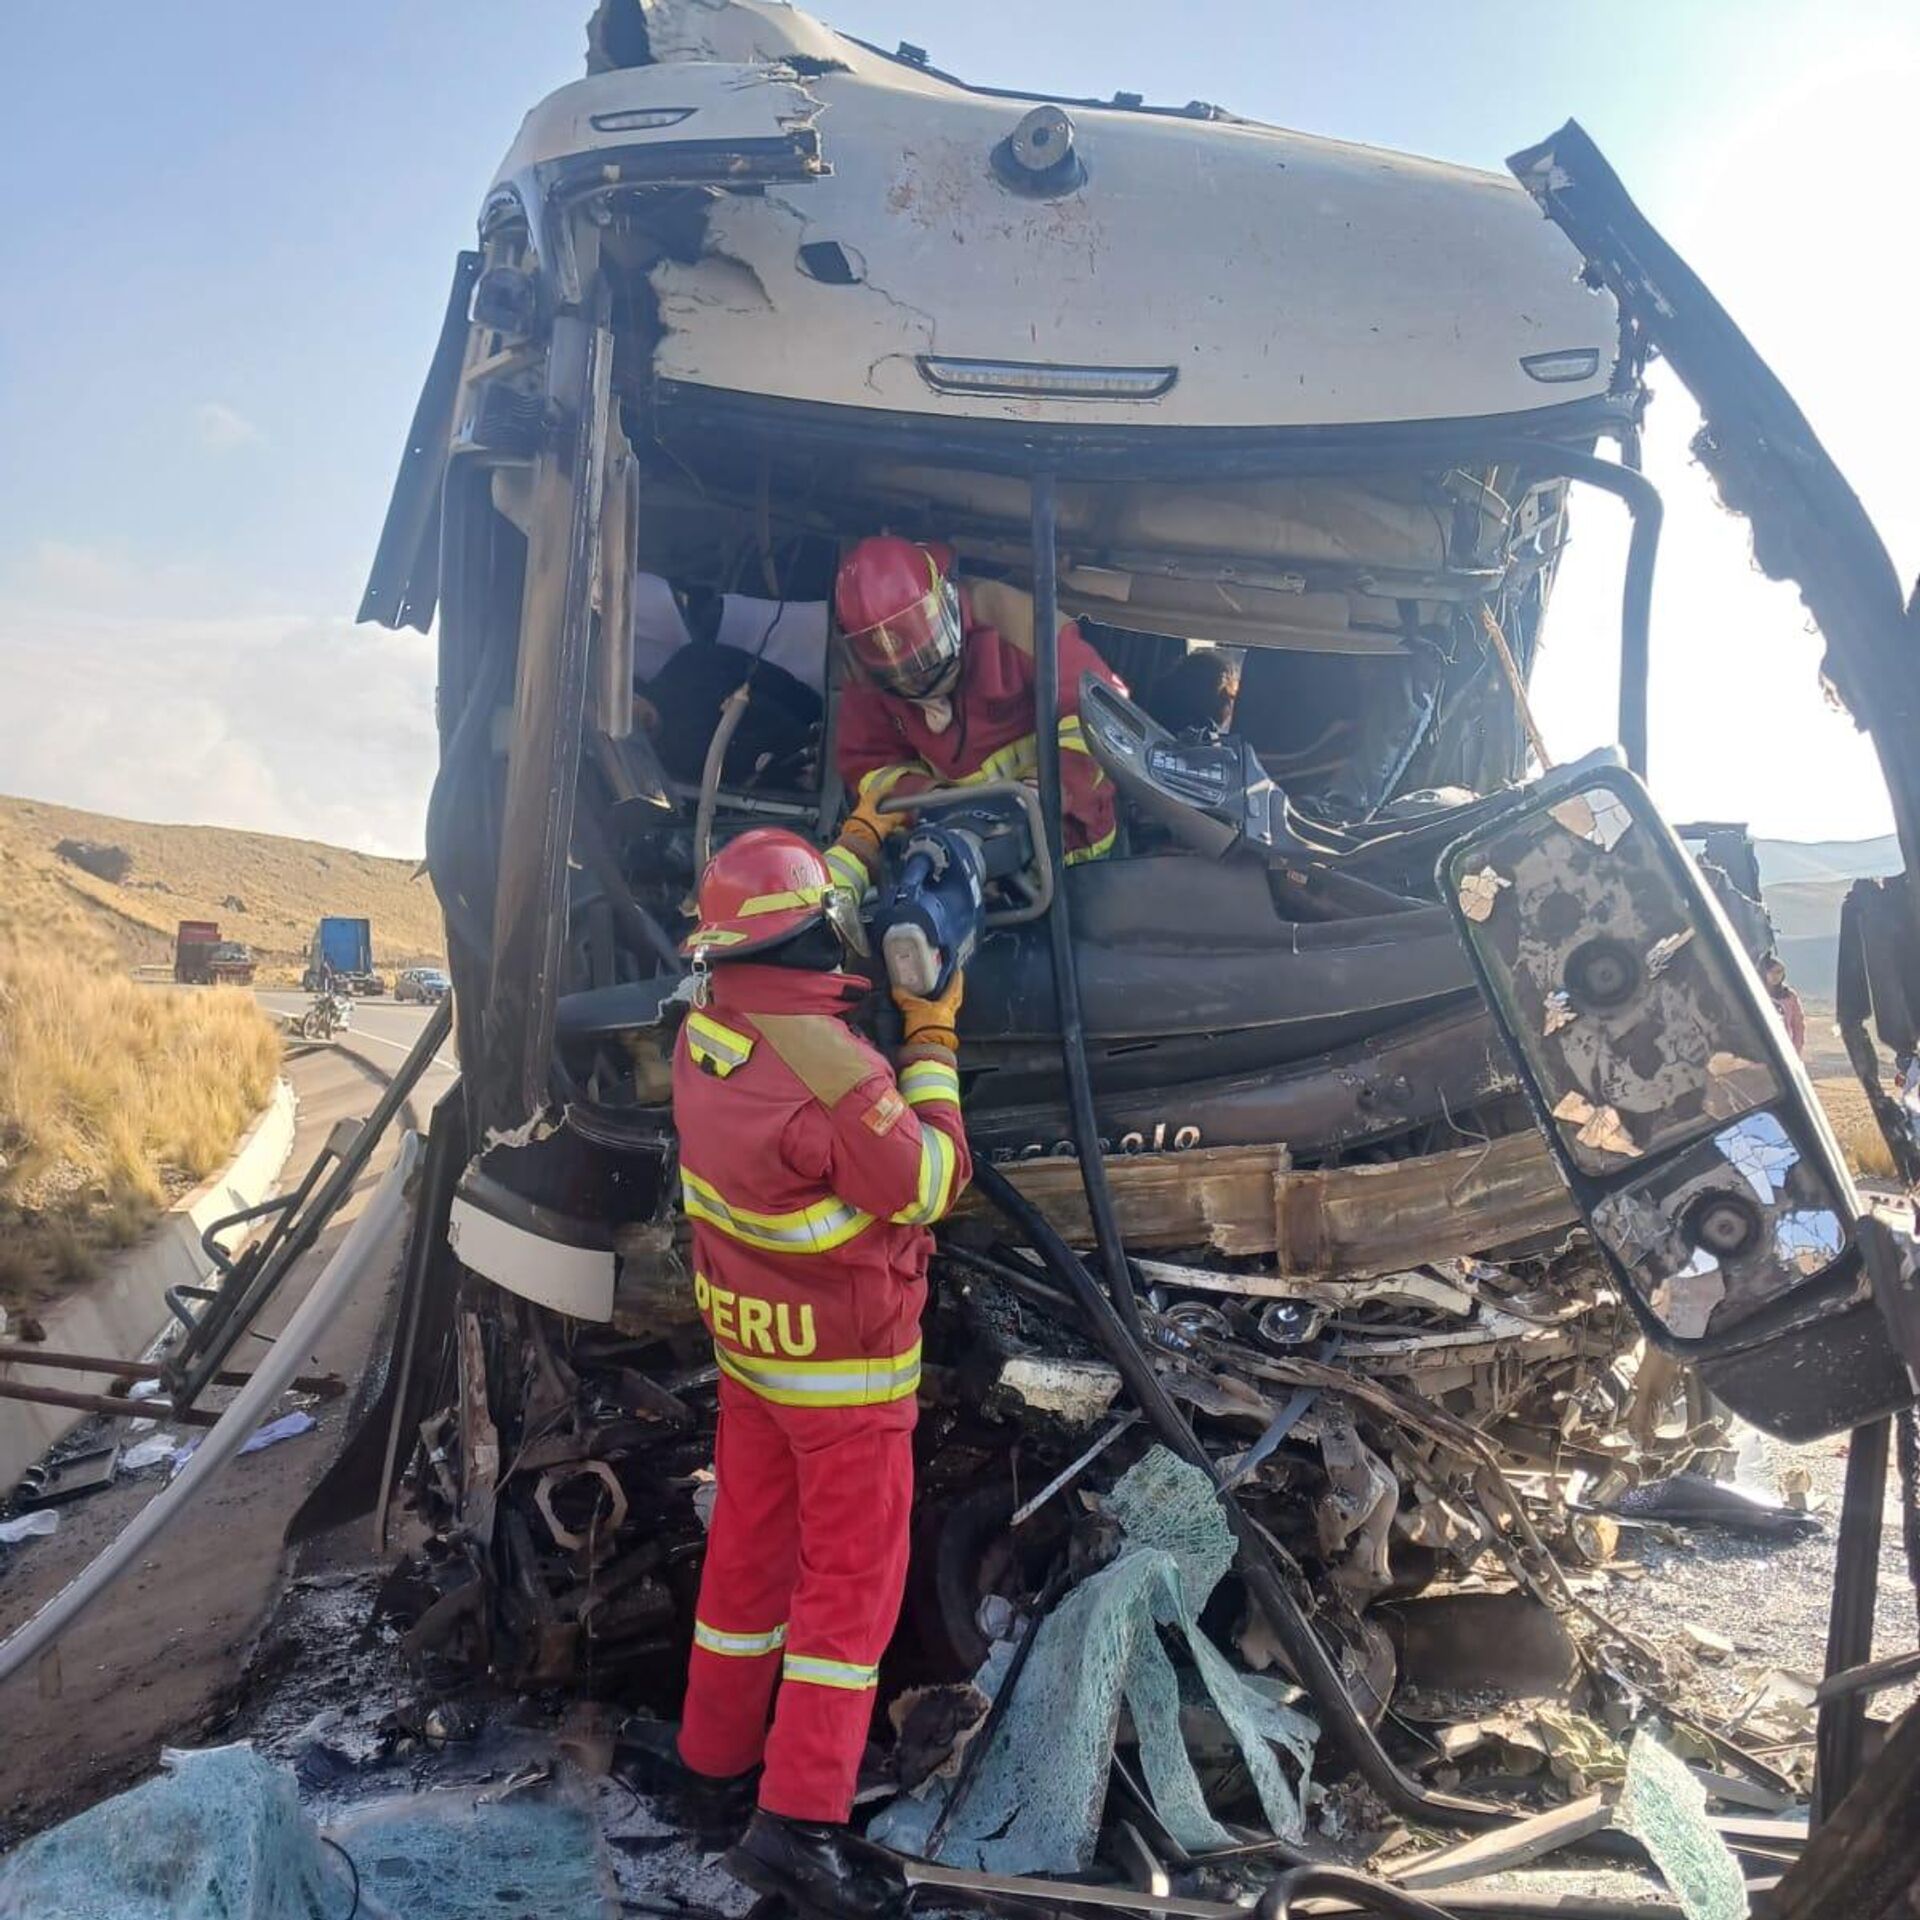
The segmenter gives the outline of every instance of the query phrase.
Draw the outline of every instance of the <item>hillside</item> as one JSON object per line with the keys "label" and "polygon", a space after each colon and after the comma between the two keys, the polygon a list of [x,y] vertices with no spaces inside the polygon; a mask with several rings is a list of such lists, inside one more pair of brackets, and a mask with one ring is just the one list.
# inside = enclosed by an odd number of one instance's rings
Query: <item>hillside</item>
{"label": "hillside", "polygon": [[[128,962],[165,955],[167,938],[154,923],[200,910],[187,887],[207,885],[205,837],[190,829],[154,829],[24,802],[0,801],[0,1306],[26,1308],[91,1275],[102,1252],[134,1242],[157,1211],[218,1168],[268,1096],[279,1068],[281,1038],[250,994],[228,988],[186,992],[142,986],[129,976]],[[127,862],[122,885],[110,885],[70,865],[51,849],[68,835],[119,848]],[[278,928],[273,914],[261,912],[257,925]]]}
{"label": "hillside", "polygon": [[[444,950],[439,910],[428,882],[414,879],[415,863],[359,853],[315,842],[220,828],[134,822],[34,801],[0,797],[0,935],[15,921],[73,942],[76,953],[110,953],[124,966],[168,960],[177,921],[191,917],[216,920],[226,938],[246,941],[269,968],[290,968],[304,959],[317,920],[323,912],[365,916],[372,922],[376,963],[386,969],[438,960]],[[118,881],[84,870],[56,850],[63,841],[121,850],[126,864]]]}

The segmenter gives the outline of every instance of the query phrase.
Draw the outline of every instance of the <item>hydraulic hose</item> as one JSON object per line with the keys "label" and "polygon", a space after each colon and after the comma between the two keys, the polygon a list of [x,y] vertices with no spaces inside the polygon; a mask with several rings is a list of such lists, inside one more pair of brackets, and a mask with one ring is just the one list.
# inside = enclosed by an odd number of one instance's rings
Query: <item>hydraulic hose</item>
{"label": "hydraulic hose", "polygon": [[[1032,478],[1031,532],[1034,579],[1035,729],[1039,795],[1054,895],[1048,917],[1050,949],[1073,1139],[1107,1288],[1104,1294],[1044,1216],[996,1168],[977,1163],[974,1180],[1067,1286],[1143,1412],[1171,1448],[1219,1484],[1210,1458],[1167,1394],[1145,1351],[1145,1333],[1105,1171],[1093,1106],[1065,880],[1059,735],[1059,673],[1055,479],[1045,472]],[[1341,1755],[1399,1812],[1478,1826],[1502,1825],[1510,1816],[1484,1803],[1428,1792],[1401,1772],[1352,1703],[1337,1666],[1272,1563],[1266,1545],[1231,1495],[1220,1496],[1236,1538],[1241,1574],[1308,1691],[1322,1709]]]}
{"label": "hydraulic hose", "polygon": [[1310,1863],[1290,1868],[1269,1885],[1255,1910],[1256,1920],[1296,1920],[1299,1910],[1295,1902],[1336,1896],[1366,1915],[1379,1916],[1379,1920],[1454,1920],[1453,1913],[1365,1873],[1321,1863]]}
{"label": "hydraulic hose", "polygon": [[717,805],[717,793],[728,748],[751,699],[751,676],[725,697],[722,704],[719,721],[711,738],[704,764],[696,813],[693,848],[694,884],[696,889],[710,857],[713,821]]}
{"label": "hydraulic hose", "polygon": [[1042,851],[1052,875],[1052,898],[1048,916],[1051,964],[1072,1135],[1099,1254],[1114,1308],[1135,1348],[1145,1336],[1102,1157],[1091,1089],[1066,886],[1059,728],[1059,664],[1055,478],[1050,472],[1034,476],[1031,483],[1031,536],[1034,584],[1035,735],[1039,795],[1045,839]]}
{"label": "hydraulic hose", "polygon": [[[1272,1563],[1271,1551],[1232,1494],[1221,1492],[1220,1502],[1237,1542],[1237,1566],[1251,1594],[1321,1714],[1340,1755],[1398,1814],[1479,1829],[1507,1824],[1513,1816],[1491,1804],[1427,1790],[1400,1771],[1351,1701],[1339,1670],[1293,1594]],[[1219,1478],[1209,1456],[1164,1388],[1142,1344],[1133,1338],[1114,1305],[1037,1206],[989,1162],[976,1158],[972,1183],[1004,1216],[1072,1295],[1095,1341],[1121,1375],[1127,1391],[1168,1447],[1205,1473],[1218,1492]]]}

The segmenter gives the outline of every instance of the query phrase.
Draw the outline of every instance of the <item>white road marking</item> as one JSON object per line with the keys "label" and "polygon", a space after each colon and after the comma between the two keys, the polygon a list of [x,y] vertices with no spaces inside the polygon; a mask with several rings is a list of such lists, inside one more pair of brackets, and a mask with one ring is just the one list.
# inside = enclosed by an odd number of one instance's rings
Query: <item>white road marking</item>
{"label": "white road marking", "polygon": [[[392,1049],[403,1054],[410,1054],[413,1050],[411,1045],[390,1040],[361,1028],[350,1027],[344,1030],[346,1037],[369,1041]],[[449,1059],[445,1055],[435,1054],[432,1062],[452,1074],[459,1071],[457,1062]]]}
{"label": "white road marking", "polygon": [[[311,1002],[310,997],[288,993],[269,993],[256,995],[268,1011],[295,1019]],[[399,1042],[360,1026],[348,1026],[344,1037],[368,1041],[404,1054],[412,1052],[412,1042]],[[390,1003],[383,1007],[362,1007],[362,1012],[397,1016],[404,1021],[409,1015],[401,1006]],[[433,1064],[454,1075],[459,1072],[458,1061],[444,1054],[435,1054]],[[271,1001],[292,1002],[287,1006],[269,1005]],[[421,1025],[425,1023],[427,1012],[423,1009],[420,1015]]]}

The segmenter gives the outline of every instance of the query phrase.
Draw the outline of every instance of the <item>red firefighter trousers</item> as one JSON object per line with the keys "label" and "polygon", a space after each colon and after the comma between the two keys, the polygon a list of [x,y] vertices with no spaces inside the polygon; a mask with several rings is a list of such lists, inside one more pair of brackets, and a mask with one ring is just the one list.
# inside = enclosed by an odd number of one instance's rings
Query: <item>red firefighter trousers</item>
{"label": "red firefighter trousers", "polygon": [[809,1822],[846,1821],[875,1704],[876,1669],[898,1618],[908,1562],[914,1399],[884,1405],[821,1409],[780,1407],[723,1376],[716,1453],[717,1496],[708,1537],[679,1746],[685,1764],[702,1774],[731,1777],[765,1762],[758,1803],[770,1812]]}

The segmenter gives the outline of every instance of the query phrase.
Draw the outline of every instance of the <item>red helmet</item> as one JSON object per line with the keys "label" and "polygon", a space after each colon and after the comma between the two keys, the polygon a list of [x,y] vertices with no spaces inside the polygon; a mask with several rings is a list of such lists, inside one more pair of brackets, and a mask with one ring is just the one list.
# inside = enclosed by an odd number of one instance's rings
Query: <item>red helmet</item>
{"label": "red helmet", "polygon": [[697,890],[698,924],[681,949],[694,958],[732,960],[776,946],[826,918],[844,942],[864,951],[857,913],[850,895],[839,887],[822,854],[798,834],[779,828],[753,828],[731,841],[709,860]]}
{"label": "red helmet", "polygon": [[960,658],[963,634],[958,595],[947,575],[947,555],[896,536],[862,538],[843,558],[835,583],[836,612],[851,657],[872,682],[909,698],[923,698],[935,692]]}

